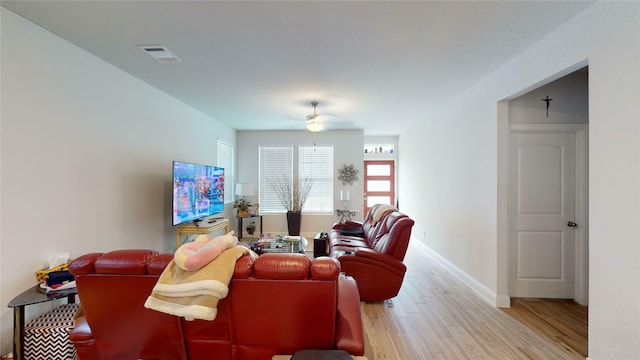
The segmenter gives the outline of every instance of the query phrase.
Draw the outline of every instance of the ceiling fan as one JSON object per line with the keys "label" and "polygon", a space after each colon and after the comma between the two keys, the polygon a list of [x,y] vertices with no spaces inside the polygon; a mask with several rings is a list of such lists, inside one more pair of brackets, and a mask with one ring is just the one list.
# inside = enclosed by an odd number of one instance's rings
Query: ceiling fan
{"label": "ceiling fan", "polygon": [[[351,129],[355,128],[353,121],[342,119],[334,113],[328,112],[324,112],[332,107],[323,102],[323,110],[319,112],[318,109],[320,102],[316,100],[311,101],[305,100],[304,103],[296,104],[296,106],[303,106],[306,110],[309,103],[312,107],[311,115],[306,111],[301,111],[302,107],[298,108],[297,113],[287,117],[285,128],[289,129],[304,130],[311,132],[322,132],[330,130]],[[304,121],[301,121],[300,115],[305,116]],[[306,113],[308,115],[302,115]]]}

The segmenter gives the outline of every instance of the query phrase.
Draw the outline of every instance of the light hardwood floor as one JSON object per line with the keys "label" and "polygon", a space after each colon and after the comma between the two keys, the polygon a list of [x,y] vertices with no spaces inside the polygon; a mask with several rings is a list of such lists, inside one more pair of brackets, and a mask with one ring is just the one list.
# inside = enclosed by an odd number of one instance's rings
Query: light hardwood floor
{"label": "light hardwood floor", "polygon": [[[369,360],[462,359],[585,359],[577,351],[541,335],[501,310],[488,303],[429,256],[422,246],[414,244],[412,239],[405,260],[408,269],[399,295],[393,299],[394,307],[388,307],[383,303],[361,303],[366,342],[365,354]],[[584,329],[585,334],[583,347],[586,354],[586,311]]]}
{"label": "light hardwood floor", "polygon": [[516,319],[543,337],[548,339],[559,347],[576,356],[576,358],[585,358],[588,353],[588,308],[569,300],[530,299],[520,298],[512,300],[511,308],[502,310],[510,316]]}

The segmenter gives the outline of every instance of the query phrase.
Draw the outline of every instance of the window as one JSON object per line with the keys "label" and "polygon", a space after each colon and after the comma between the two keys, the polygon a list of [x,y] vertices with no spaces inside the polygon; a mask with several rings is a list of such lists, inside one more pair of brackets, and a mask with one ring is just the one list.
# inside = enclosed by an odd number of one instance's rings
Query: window
{"label": "window", "polygon": [[299,146],[297,160],[294,156],[294,146],[259,146],[259,196],[260,212],[265,213],[280,213],[286,211],[271,184],[269,179],[278,179],[292,185],[295,180],[308,178],[313,181],[313,186],[303,210],[304,212],[327,213],[333,213],[333,146]]}
{"label": "window", "polygon": [[308,178],[312,180],[313,185],[308,199],[304,208],[304,212],[333,212],[333,146],[299,146],[298,162],[298,178],[303,179]]}
{"label": "window", "polygon": [[293,146],[259,146],[259,201],[261,213],[275,213],[286,212],[286,210],[282,205],[278,196],[272,187],[269,179],[278,179],[293,184]]}
{"label": "window", "polygon": [[224,202],[225,204],[233,202],[233,188],[235,180],[234,170],[233,166],[234,150],[233,146],[222,141],[218,140],[217,143],[217,166],[224,168],[225,172],[224,193]]}
{"label": "window", "polygon": [[364,153],[369,154],[393,154],[394,152],[394,144],[365,144],[364,149]]}

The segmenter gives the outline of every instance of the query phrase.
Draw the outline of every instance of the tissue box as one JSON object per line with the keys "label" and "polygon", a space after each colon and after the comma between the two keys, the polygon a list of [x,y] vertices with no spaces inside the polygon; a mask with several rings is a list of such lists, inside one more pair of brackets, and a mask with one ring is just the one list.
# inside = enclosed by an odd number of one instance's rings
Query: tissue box
{"label": "tissue box", "polygon": [[24,333],[24,360],[40,360],[45,359],[68,360],[74,360],[77,358],[75,348],[69,338],[69,332],[74,328],[74,319],[80,308],[78,304],[64,304],[32,320],[25,326]]}
{"label": "tissue box", "polygon": [[50,269],[44,269],[36,271],[36,277],[38,282],[42,283],[46,282],[47,279],[50,273],[60,271],[67,271],[68,269],[68,263],[63,264]]}

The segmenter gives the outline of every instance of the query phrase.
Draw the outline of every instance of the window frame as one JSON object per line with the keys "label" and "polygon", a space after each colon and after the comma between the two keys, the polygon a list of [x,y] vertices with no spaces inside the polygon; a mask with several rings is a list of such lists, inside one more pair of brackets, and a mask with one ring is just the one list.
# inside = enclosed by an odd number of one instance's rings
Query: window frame
{"label": "window frame", "polygon": [[[282,205],[275,191],[271,190],[271,185],[267,178],[273,176],[283,176],[283,180],[293,187],[293,183],[310,175],[317,181],[324,184],[319,196],[317,191],[312,188],[310,197],[301,211],[307,214],[318,214],[325,215],[334,213],[334,185],[333,180],[334,145],[258,145],[258,185],[260,212],[266,214],[286,213],[287,209]],[[323,159],[313,158],[312,154],[317,153],[319,148],[325,163],[328,158],[328,164],[323,164]],[[312,173],[316,170],[320,171],[316,174]],[[317,201],[317,197],[325,198]],[[313,208],[309,208],[310,203]]]}

